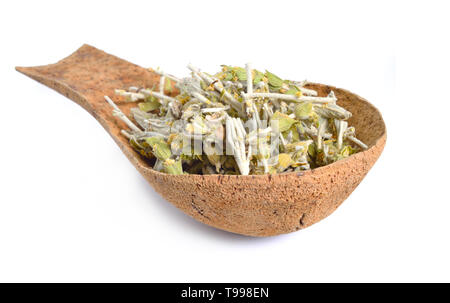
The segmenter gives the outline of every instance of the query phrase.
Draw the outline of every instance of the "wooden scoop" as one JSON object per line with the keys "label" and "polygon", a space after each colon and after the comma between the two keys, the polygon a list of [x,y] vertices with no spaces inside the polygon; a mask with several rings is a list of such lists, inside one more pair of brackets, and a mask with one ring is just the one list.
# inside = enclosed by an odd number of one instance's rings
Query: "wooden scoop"
{"label": "wooden scoop", "polygon": [[358,138],[368,145],[369,149],[329,165],[308,171],[269,175],[232,176],[228,175],[170,175],[153,170],[145,160],[133,150],[128,141],[119,131],[128,127],[112,115],[111,107],[104,100],[105,95],[109,95],[126,115],[135,104],[122,102],[114,94],[114,88],[125,89],[131,86],[144,87],[159,86],[159,76],[148,70],[104,52],[88,45],[84,45],[70,56],[55,64],[35,67],[16,67],[18,71],[59,92],[80,105],[95,117],[112,137],[130,161],[159,194],[187,214],[204,223],[231,232],[253,236],[269,236],[296,231],[312,225],[331,214],[350,194],[362,180],[382,152],[386,139],[386,129],[381,115],[375,107],[362,98],[346,90],[320,84],[309,84],[308,87],[317,90],[320,96],[326,96],[332,89],[335,93],[339,104],[354,114],[349,121],[349,125],[356,127]]}

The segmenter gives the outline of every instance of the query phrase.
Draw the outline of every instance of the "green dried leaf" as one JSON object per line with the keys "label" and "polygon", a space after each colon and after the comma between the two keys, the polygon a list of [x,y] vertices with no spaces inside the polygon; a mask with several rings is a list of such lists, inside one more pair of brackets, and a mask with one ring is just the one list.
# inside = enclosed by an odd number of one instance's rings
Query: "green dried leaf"
{"label": "green dried leaf", "polygon": [[232,67],[230,66],[225,65],[221,65],[222,67],[222,72],[216,75],[219,78],[225,81],[230,81],[233,79],[234,75],[232,71]]}
{"label": "green dried leaf", "polygon": [[224,79],[223,80],[227,81],[231,81],[233,78],[233,73],[231,72],[227,72],[225,75]]}
{"label": "green dried leaf", "polygon": [[145,112],[149,112],[159,108],[161,105],[161,103],[155,98],[153,98],[153,100],[145,102],[139,103],[138,106],[141,111]]}
{"label": "green dried leaf", "polygon": [[292,136],[293,142],[296,142],[300,140],[299,134],[297,129],[297,125],[300,125],[298,124],[293,124],[289,130],[290,131],[292,132]]}
{"label": "green dried leaf", "polygon": [[233,71],[235,75],[239,81],[246,81],[247,79],[247,74],[246,69],[245,69],[241,67],[235,67],[234,66]]}
{"label": "green dried leaf", "polygon": [[146,142],[152,147],[153,153],[159,160],[164,161],[170,158],[172,154],[171,151],[169,144],[161,138],[155,137],[150,137],[145,139]]}
{"label": "green dried leaf", "polygon": [[265,76],[267,77],[269,84],[270,88],[275,90],[279,90],[283,84],[283,80],[274,74],[266,70]]}
{"label": "green dried leaf", "polygon": [[284,94],[292,95],[296,96],[297,95],[301,92],[300,91],[296,86],[290,86],[288,91]]}
{"label": "green dried leaf", "polygon": [[308,147],[308,154],[312,157],[314,158],[316,155],[316,149],[314,144],[310,144]]}
{"label": "green dried leaf", "polygon": [[278,167],[282,169],[280,170],[284,170],[285,169],[294,163],[294,162],[289,154],[285,153],[282,153],[278,155]]}
{"label": "green dried leaf", "polygon": [[253,83],[256,84],[262,81],[263,81],[264,75],[265,74],[257,70],[253,70]]}
{"label": "green dried leaf", "polygon": [[204,81],[200,81],[200,86],[202,90],[206,90],[208,86],[206,84]]}
{"label": "green dried leaf", "polygon": [[302,104],[298,104],[295,108],[295,115],[297,119],[304,120],[309,119],[310,115],[311,117],[313,107],[312,103],[300,103]]}
{"label": "green dried leaf", "polygon": [[339,106],[334,104],[325,104],[321,106],[317,106],[315,109],[316,113],[324,117],[325,118],[333,118],[343,120],[349,119],[352,115],[350,112]]}
{"label": "green dried leaf", "polygon": [[280,132],[283,132],[289,130],[293,124],[295,124],[297,121],[289,116],[278,111],[276,111],[273,115],[271,119],[274,120],[278,120],[278,128]]}
{"label": "green dried leaf", "polygon": [[130,141],[130,145],[138,152],[144,157],[149,158],[149,159],[154,158],[151,147],[144,141],[139,143],[133,138],[131,138]]}
{"label": "green dried leaf", "polygon": [[357,152],[357,150],[353,148],[349,145],[348,145],[344,147],[343,147],[339,153],[339,156],[344,158],[349,156]]}
{"label": "green dried leaf", "polygon": [[181,160],[176,161],[172,159],[168,159],[164,161],[163,166],[166,173],[174,175],[179,175],[183,174],[182,164]]}
{"label": "green dried leaf", "polygon": [[173,86],[172,82],[169,78],[165,78],[164,90],[166,93],[171,94],[173,91]]}

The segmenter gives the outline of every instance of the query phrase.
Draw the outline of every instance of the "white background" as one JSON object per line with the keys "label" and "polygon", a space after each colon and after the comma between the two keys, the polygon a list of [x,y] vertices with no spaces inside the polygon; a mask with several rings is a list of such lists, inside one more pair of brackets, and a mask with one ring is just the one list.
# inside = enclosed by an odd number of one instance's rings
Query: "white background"
{"label": "white background", "polygon": [[[86,1],[1,1],[0,8],[1,53],[0,60],[1,105],[0,110],[0,281],[89,282],[219,282],[262,281],[269,282],[450,281],[449,114],[449,20],[446,2],[318,1],[229,1]],[[300,232],[269,238],[250,238],[224,232],[198,223],[159,197],[134,168],[99,124],[80,107],[62,96],[14,71],[14,65],[29,66],[52,63],[70,54],[85,42],[144,67],[161,67],[166,71],[180,76],[187,75],[186,65],[190,62],[212,73],[222,64],[241,65],[249,61],[257,68],[267,68],[284,78],[305,79],[346,88],[370,100],[383,114],[388,128],[388,141],[384,152],[366,178],[341,207],[330,217]]]}

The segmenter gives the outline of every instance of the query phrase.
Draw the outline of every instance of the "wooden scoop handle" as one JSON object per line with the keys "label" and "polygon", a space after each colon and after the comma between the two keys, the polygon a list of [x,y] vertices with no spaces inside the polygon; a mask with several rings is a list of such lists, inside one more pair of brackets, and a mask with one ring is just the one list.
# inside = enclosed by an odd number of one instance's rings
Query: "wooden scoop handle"
{"label": "wooden scoop handle", "polygon": [[159,85],[159,75],[146,69],[109,54],[89,45],[84,45],[68,57],[54,64],[32,67],[16,67],[16,70],[53,89],[79,104],[96,118],[112,137],[128,157],[135,165],[142,161],[130,147],[126,140],[120,133],[120,129],[127,129],[127,126],[112,115],[112,109],[106,102],[103,96],[107,95],[111,97],[125,114],[129,115],[129,109],[137,105],[133,103],[126,103],[114,95],[114,89],[127,89],[132,86],[151,88]]}
{"label": "wooden scoop handle", "polygon": [[112,117],[111,111],[105,102],[104,95],[108,95],[114,100],[114,89],[121,88],[125,89],[131,86],[151,87],[159,84],[159,75],[141,67],[109,54],[89,45],[83,45],[73,54],[57,63],[43,66],[29,67],[16,67],[16,70],[53,89],[66,96],[80,105],[96,117],[108,118]]}

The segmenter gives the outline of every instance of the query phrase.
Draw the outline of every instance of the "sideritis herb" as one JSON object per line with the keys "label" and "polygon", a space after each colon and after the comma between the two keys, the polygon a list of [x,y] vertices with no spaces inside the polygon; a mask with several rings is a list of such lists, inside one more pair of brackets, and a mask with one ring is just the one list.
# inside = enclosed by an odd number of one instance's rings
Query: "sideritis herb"
{"label": "sideritis herb", "polygon": [[[319,97],[316,91],[305,87],[306,81],[300,82],[285,80],[268,71],[262,72],[252,68],[248,63],[245,68],[222,65],[221,71],[213,75],[208,74],[189,64],[190,77],[180,79],[158,70],[153,71],[161,75],[158,90],[146,88],[131,87],[126,90],[116,89],[116,94],[124,97],[127,102],[138,102],[137,107],[130,109],[134,122],[121,111],[110,98],[105,96],[106,100],[113,108],[113,114],[126,123],[128,130],[122,130],[122,134],[128,138],[132,147],[142,156],[153,161],[153,169],[170,174],[228,174],[239,175],[278,173],[306,170],[329,164],[349,156],[368,147],[355,136],[355,127],[349,127],[347,120],[352,116],[350,112],[336,104],[337,98],[332,90],[327,97]],[[174,86],[179,90],[175,97],[170,96]]]}

